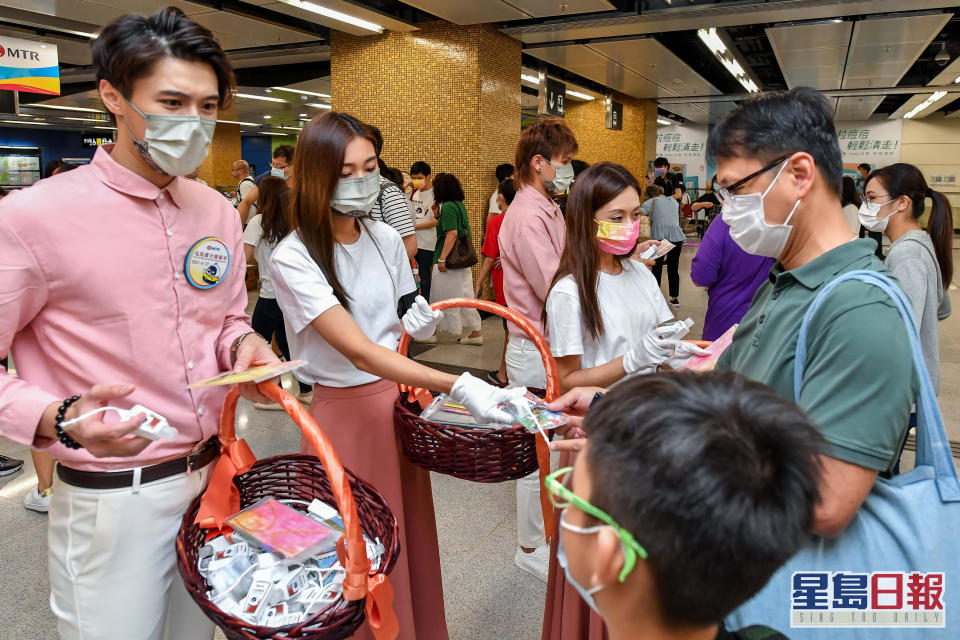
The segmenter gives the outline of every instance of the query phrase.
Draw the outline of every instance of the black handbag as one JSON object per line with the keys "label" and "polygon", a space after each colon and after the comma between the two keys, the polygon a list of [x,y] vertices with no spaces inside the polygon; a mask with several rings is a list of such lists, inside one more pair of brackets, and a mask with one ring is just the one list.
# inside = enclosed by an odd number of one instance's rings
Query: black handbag
{"label": "black handbag", "polygon": [[465,208],[462,202],[457,202],[458,214],[461,218],[464,218],[462,228],[458,230],[457,238],[454,246],[446,259],[446,265],[447,269],[458,269],[469,268],[477,264],[479,260],[471,238],[468,223],[465,219]]}

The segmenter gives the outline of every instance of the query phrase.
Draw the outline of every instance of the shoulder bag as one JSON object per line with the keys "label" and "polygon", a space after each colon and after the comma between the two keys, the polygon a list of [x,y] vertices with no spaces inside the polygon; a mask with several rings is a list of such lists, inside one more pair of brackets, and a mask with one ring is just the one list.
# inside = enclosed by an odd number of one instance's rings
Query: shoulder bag
{"label": "shoulder bag", "polygon": [[803,378],[809,322],[825,297],[840,283],[855,280],[877,286],[892,298],[906,326],[912,347],[914,366],[921,385],[917,401],[916,465],[913,470],[890,479],[879,478],[850,524],[836,539],[816,539],[779,570],[759,593],[727,618],[728,629],[764,623],[783,632],[792,640],[861,640],[893,639],[942,640],[960,638],[960,541],[960,484],[932,385],[921,353],[918,332],[909,301],[894,281],[875,271],[859,270],[840,275],[819,293],[807,311],[798,336],[794,380],[797,401]]}
{"label": "shoulder bag", "polygon": [[475,247],[474,248],[469,228],[469,224],[466,218],[465,206],[460,202],[456,202],[458,217],[458,233],[455,245],[446,259],[446,265],[447,269],[460,269],[472,267],[478,263],[478,259]]}

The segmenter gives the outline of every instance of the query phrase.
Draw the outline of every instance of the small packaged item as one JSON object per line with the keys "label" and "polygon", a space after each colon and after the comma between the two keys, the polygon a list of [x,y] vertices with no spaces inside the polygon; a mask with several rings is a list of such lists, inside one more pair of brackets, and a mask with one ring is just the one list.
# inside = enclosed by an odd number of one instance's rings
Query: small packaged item
{"label": "small packaged item", "polygon": [[65,429],[97,414],[112,412],[117,414],[121,422],[133,419],[141,414],[145,416],[135,434],[150,440],[161,439],[171,441],[175,439],[179,432],[169,424],[165,417],[141,405],[136,405],[129,409],[124,409],[108,406],[100,407],[61,423],[61,427]]}
{"label": "small packaged item", "polygon": [[640,259],[651,260],[656,259],[665,255],[671,250],[676,247],[676,245],[666,240],[662,240],[659,245],[652,245],[638,256]]}
{"label": "small packaged item", "polygon": [[251,585],[247,595],[241,605],[241,612],[244,618],[251,620],[258,620],[263,610],[268,603],[270,594],[273,589],[273,584],[268,580],[255,580]]}
{"label": "small packaged item", "polygon": [[215,567],[211,566],[207,579],[218,595],[236,592],[244,592],[246,588],[246,582],[251,580],[254,566],[248,556],[242,555],[226,559],[226,563]]}
{"label": "small packaged item", "polygon": [[674,321],[660,325],[656,329],[657,336],[664,339],[673,339],[680,340],[688,334],[691,328],[695,323],[693,319],[688,317],[684,320]]}
{"label": "small packaged item", "polygon": [[420,414],[423,419],[439,424],[476,429],[498,429],[508,425],[492,423],[478,423],[465,407],[452,401],[447,394],[441,394]]}
{"label": "small packaged item", "polygon": [[307,573],[302,569],[289,574],[288,577],[281,582],[281,587],[286,597],[291,598],[299,594],[307,585]]}
{"label": "small packaged item", "polygon": [[266,551],[274,551],[289,561],[296,562],[308,558],[335,547],[338,536],[335,531],[298,511],[272,498],[266,498],[228,519],[227,523],[240,535],[257,544]]}
{"label": "small packaged item", "polygon": [[308,507],[308,514],[319,522],[341,533],[345,531],[343,520],[337,510],[318,499],[314,499]]}
{"label": "small packaged item", "polygon": [[735,324],[718,338],[704,349],[711,354],[706,356],[694,356],[685,363],[682,368],[697,371],[709,371],[714,369],[719,358],[725,349],[729,347],[733,340],[735,332],[739,325]]}

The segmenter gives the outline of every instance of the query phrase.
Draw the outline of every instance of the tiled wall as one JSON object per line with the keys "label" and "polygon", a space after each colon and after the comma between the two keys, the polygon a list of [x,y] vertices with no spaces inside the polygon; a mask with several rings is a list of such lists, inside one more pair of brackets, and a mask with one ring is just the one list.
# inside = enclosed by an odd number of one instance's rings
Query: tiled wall
{"label": "tiled wall", "polygon": [[388,33],[378,36],[357,37],[335,31],[331,32],[331,77],[333,107],[379,127],[385,139],[383,157],[387,164],[407,171],[414,161],[422,160],[430,164],[434,175],[449,171],[458,177],[464,189],[475,244],[480,248],[488,200],[496,186],[494,168],[502,162],[512,162],[520,132],[520,87],[521,43],[499,32],[493,25],[460,26],[440,21],[420,25],[421,29],[410,33]]}
{"label": "tiled wall", "polygon": [[198,177],[214,188],[218,185],[235,185],[236,182],[231,173],[232,166],[235,161],[242,158],[240,125],[217,123],[209,155],[199,167]]}
{"label": "tiled wall", "polygon": [[[567,101],[565,118],[575,134],[579,145],[578,158],[592,164],[602,161],[614,162],[623,165],[642,183],[648,158],[647,134],[651,115],[655,127],[656,102],[651,100],[639,100],[615,93],[614,100],[623,104],[623,130],[610,130],[605,127],[605,108],[603,98],[581,103]],[[648,152],[655,153],[655,147]]]}

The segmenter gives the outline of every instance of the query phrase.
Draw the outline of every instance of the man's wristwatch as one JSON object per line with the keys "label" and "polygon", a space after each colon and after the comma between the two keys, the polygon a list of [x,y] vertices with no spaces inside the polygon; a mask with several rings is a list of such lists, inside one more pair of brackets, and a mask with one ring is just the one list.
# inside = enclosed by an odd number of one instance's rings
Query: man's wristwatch
{"label": "man's wristwatch", "polygon": [[261,338],[266,342],[266,339],[257,332],[250,332],[243,334],[236,339],[232,345],[230,350],[231,364],[236,364],[237,354],[240,346],[243,342],[248,336],[255,335]]}

